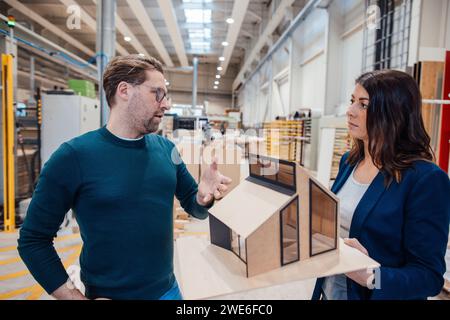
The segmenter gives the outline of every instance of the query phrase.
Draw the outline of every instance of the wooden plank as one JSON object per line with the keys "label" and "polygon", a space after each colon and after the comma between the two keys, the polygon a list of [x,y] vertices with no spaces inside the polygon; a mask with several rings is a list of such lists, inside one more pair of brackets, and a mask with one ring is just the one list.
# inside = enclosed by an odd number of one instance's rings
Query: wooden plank
{"label": "wooden plank", "polygon": [[270,218],[247,239],[247,263],[248,277],[252,277],[259,274],[281,267],[280,238],[280,226],[279,211]]}
{"label": "wooden plank", "polygon": [[309,259],[291,264],[247,279],[245,264],[230,251],[211,245],[207,239],[190,237],[177,238],[176,245],[175,271],[184,299],[202,299],[220,296],[265,287],[269,287],[286,283],[326,276],[379,267],[379,264],[359,251],[344,244],[342,240],[338,251],[329,252]]}
{"label": "wooden plank", "polygon": [[[441,99],[441,92],[438,90],[441,86],[444,68],[444,62],[425,61],[421,62],[420,85],[419,85],[423,100],[424,99]],[[436,109],[436,105],[423,104],[422,109],[422,114],[425,128],[430,138],[433,134],[433,126],[435,126],[434,121]]]}

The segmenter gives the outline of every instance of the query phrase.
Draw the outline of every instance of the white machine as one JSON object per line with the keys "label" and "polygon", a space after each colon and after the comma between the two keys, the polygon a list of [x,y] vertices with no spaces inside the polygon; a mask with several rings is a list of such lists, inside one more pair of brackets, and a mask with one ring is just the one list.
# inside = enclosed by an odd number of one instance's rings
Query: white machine
{"label": "white machine", "polygon": [[82,134],[100,128],[100,105],[98,100],[76,95],[56,94],[44,94],[42,97],[42,115],[41,138],[41,162],[43,166],[52,154],[62,143]]}

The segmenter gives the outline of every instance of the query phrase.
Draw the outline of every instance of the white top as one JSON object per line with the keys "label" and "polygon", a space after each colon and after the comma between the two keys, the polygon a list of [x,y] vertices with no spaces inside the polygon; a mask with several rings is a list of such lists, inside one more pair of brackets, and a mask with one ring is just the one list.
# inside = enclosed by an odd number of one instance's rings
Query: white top
{"label": "white top", "polygon": [[122,140],[129,141],[138,141],[144,138],[143,136],[139,138],[127,138],[119,136],[115,134],[110,131],[113,135]]}
{"label": "white top", "polygon": [[370,184],[363,184],[356,181],[354,177],[354,173],[355,169],[354,168],[351,174],[337,194],[340,201],[340,215],[341,219],[340,224],[340,238],[346,238],[349,236],[349,232],[353,215],[356,208],[363,196],[367,190]]}
{"label": "white top", "polygon": [[[349,232],[353,216],[356,208],[368,188],[370,184],[364,184],[357,182],[354,178],[355,167],[351,174],[337,194],[340,201],[340,215],[341,219],[340,226],[340,237],[345,238],[349,238]],[[326,300],[347,300],[347,291],[346,276],[342,274],[326,278],[322,287]]]}

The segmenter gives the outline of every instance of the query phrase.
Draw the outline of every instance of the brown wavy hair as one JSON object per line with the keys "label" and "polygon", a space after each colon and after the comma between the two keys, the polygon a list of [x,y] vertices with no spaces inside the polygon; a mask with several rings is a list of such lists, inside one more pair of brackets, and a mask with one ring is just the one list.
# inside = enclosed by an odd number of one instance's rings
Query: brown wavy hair
{"label": "brown wavy hair", "polygon": [[[389,185],[394,179],[398,184],[401,180],[403,171],[413,166],[413,162],[420,160],[433,161],[434,153],[430,145],[430,138],[425,129],[421,113],[422,103],[421,93],[415,80],[406,73],[394,70],[379,70],[362,74],[355,82],[365,88],[369,95],[369,103],[367,111],[367,121],[366,125],[369,139],[368,151],[372,158],[373,162],[383,173],[385,177],[385,184]],[[355,139],[347,161],[351,165],[355,165],[364,158],[364,144],[362,140]]]}
{"label": "brown wavy hair", "polygon": [[146,70],[156,70],[163,74],[164,73],[162,64],[156,58],[152,57],[141,56],[137,54],[133,54],[126,56],[116,56],[109,62],[104,72],[103,79],[103,86],[107,102],[110,107],[115,103],[114,99],[119,83],[124,81],[133,85],[140,85],[146,81]]}

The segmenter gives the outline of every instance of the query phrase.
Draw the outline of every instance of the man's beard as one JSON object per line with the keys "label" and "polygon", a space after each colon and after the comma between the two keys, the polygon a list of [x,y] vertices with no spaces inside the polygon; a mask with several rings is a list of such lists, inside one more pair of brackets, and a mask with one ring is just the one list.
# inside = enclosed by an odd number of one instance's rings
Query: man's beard
{"label": "man's beard", "polygon": [[144,119],[136,116],[136,111],[134,110],[139,110],[145,103],[139,94],[135,94],[131,99],[129,105],[129,111],[132,116],[132,125],[139,133],[143,135],[153,133],[157,131],[159,127],[159,122],[157,117],[153,114],[150,119]]}
{"label": "man's beard", "polygon": [[159,127],[159,121],[156,120],[159,118],[153,117],[149,120],[145,121],[144,125],[146,132],[146,134],[153,133],[157,131]]}

